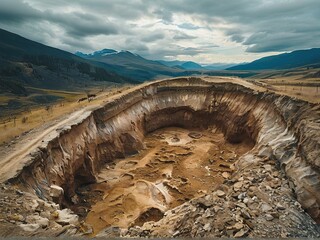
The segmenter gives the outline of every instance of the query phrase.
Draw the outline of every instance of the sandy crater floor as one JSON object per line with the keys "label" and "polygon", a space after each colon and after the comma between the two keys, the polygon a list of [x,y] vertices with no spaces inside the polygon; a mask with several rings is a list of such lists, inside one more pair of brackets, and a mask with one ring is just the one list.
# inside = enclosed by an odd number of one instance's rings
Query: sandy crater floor
{"label": "sandy crater floor", "polygon": [[239,144],[230,144],[224,139],[223,134],[212,128],[204,131],[190,130],[179,128],[168,128],[157,130],[145,138],[145,148],[136,155],[123,159],[119,159],[108,165],[100,172],[98,183],[81,187],[78,191],[82,196],[80,208],[86,205],[88,213],[84,221],[92,226],[95,234],[109,226],[116,226],[125,228],[135,225],[143,225],[144,222],[161,220],[164,212],[177,206],[193,198],[205,194],[219,185],[232,174],[231,164],[253,147],[253,143],[246,142]]}

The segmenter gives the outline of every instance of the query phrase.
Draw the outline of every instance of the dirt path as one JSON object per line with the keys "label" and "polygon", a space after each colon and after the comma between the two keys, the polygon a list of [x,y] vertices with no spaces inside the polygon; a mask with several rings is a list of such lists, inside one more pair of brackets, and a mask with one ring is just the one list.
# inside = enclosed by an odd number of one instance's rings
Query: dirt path
{"label": "dirt path", "polygon": [[9,147],[2,146],[0,149],[0,182],[3,182],[12,177],[28,162],[28,155],[36,150],[44,142],[49,140],[53,138],[58,134],[57,130],[64,127],[69,126],[88,116],[93,110],[102,106],[108,101],[109,102],[121,96],[133,91],[142,86],[142,85],[137,86],[121,92],[110,97],[103,99],[103,101],[93,101],[91,105],[82,109],[76,111],[65,115],[56,120],[46,124],[37,129],[32,130],[27,134],[21,137],[16,143]]}

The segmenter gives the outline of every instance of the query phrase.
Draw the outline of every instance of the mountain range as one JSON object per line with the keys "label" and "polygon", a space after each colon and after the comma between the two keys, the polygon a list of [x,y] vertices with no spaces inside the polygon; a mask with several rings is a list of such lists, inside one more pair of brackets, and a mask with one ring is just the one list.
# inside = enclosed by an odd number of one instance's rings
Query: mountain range
{"label": "mountain range", "polygon": [[[95,84],[100,82],[121,83],[137,83],[149,80],[165,77],[173,77],[197,74],[220,75],[236,75],[244,77],[254,75],[257,71],[275,69],[288,69],[306,66],[313,64],[320,64],[320,48],[315,48],[307,50],[300,50],[291,52],[262,58],[249,63],[237,65],[220,63],[203,65],[190,61],[179,61],[149,60],[139,55],[126,51],[118,51],[111,49],[105,49],[87,54],[80,52],[74,54],[38,43],[27,39],[13,33],[0,29],[0,92],[10,92],[16,94],[26,95],[27,91],[24,87],[34,87],[52,89],[69,89],[82,88],[87,85]],[[228,68],[222,72],[219,70]]]}
{"label": "mountain range", "polygon": [[81,52],[77,52],[74,54],[85,59],[92,61],[108,64],[111,70],[123,76],[134,79],[141,82],[147,80],[164,77],[173,76],[179,76],[184,75],[184,69],[174,67],[170,67],[163,64],[157,61],[149,60],[142,57],[140,55],[134,54],[128,51],[118,51],[111,49],[105,49],[87,54]]}
{"label": "mountain range", "polygon": [[72,89],[96,82],[103,81],[118,83],[130,82],[131,79],[121,76],[110,70],[106,64],[99,63],[88,61],[71,53],[47,46],[27,39],[7,31],[0,29],[0,92],[11,92],[26,95],[25,87],[34,87],[52,89]]}
{"label": "mountain range", "polygon": [[274,70],[289,69],[306,66],[308,65],[320,63],[320,48],[312,48],[314,49],[303,50],[299,50],[288,53],[270,56],[259,59],[254,61],[250,63],[234,66],[227,69],[228,70]]}

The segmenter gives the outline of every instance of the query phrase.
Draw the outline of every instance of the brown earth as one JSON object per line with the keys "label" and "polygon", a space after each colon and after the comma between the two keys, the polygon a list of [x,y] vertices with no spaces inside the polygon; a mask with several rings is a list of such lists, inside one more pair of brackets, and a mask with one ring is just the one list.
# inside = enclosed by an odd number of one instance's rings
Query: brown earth
{"label": "brown earth", "polygon": [[[236,161],[239,157],[253,147],[252,141],[239,144],[231,144],[226,141],[222,133],[215,128],[202,131],[198,129],[195,139],[195,132],[177,127],[158,130],[146,137],[144,141],[146,148],[134,156],[116,160],[111,164],[102,169],[98,176],[98,183],[85,187],[85,193],[97,191],[102,193],[102,197],[92,206],[85,222],[93,227],[94,233],[98,233],[103,229],[110,226],[125,228],[136,225],[142,226],[144,222],[161,219],[165,211],[176,207],[189,200],[203,195],[221,184],[231,173],[230,165]],[[92,201],[84,198],[85,202]]]}
{"label": "brown earth", "polygon": [[[20,140],[5,148],[0,148],[0,180],[5,183],[1,191],[12,197],[0,199],[1,218],[0,228],[19,229],[11,233],[5,232],[3,236],[23,235],[27,236],[31,234],[39,236],[82,235],[144,237],[178,236],[185,237],[205,236],[218,237],[265,237],[269,232],[272,237],[294,236],[299,237],[314,237],[320,235],[315,221],[320,221],[319,194],[320,185],[318,170],[320,165],[319,152],[319,105],[313,104],[268,92],[266,88],[237,78],[181,78],[153,82],[132,88],[80,110],[55,122],[22,136]],[[22,206],[10,205],[10,201],[25,202]]]}

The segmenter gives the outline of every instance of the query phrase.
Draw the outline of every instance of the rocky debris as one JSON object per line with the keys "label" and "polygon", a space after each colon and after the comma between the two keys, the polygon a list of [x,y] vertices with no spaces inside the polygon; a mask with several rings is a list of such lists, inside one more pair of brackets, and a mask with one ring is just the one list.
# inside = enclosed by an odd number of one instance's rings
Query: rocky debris
{"label": "rocky debris", "polygon": [[200,139],[202,136],[202,134],[198,132],[191,132],[187,135],[190,137],[196,139]]}
{"label": "rocky debris", "polygon": [[217,196],[220,197],[224,197],[226,195],[225,192],[224,192],[221,190],[217,190],[216,193]]}
{"label": "rocky debris", "polygon": [[31,215],[27,216],[25,221],[29,224],[38,224],[40,227],[45,228],[49,225],[49,219],[47,218],[42,217],[38,215]]}
{"label": "rocky debris", "polygon": [[105,238],[109,238],[120,237],[121,233],[121,229],[118,227],[109,227],[105,229],[100,232],[95,236],[98,238],[102,237]]}
{"label": "rocky debris", "polygon": [[74,214],[70,209],[65,209],[61,210],[57,210],[54,212],[56,219],[55,221],[63,226],[71,224],[75,225],[79,223],[78,221],[79,219],[78,215]]}
{"label": "rocky debris", "polygon": [[56,198],[57,198],[61,197],[64,193],[63,187],[62,189],[60,186],[55,185],[51,185],[50,188],[50,196]]}
{"label": "rocky debris", "polygon": [[230,174],[227,172],[223,172],[222,175],[222,177],[226,179],[230,178]]}
{"label": "rocky debris", "polygon": [[131,227],[121,235],[125,237],[217,237],[230,237],[234,238],[253,237],[269,237],[273,238],[288,237],[320,237],[320,232],[317,225],[301,208],[300,204],[298,204],[290,188],[289,183],[282,172],[273,164],[265,165],[265,158],[255,158],[256,161],[245,168],[240,168],[241,164],[243,165],[245,161],[251,161],[251,159],[245,157],[239,159],[238,171],[231,179],[227,180],[217,189],[202,197],[190,201],[184,204],[166,212],[164,218],[157,222],[147,222],[141,227]]}
{"label": "rocky debris", "polygon": [[35,224],[36,223],[32,224],[20,224],[19,226],[25,231],[30,232],[34,232],[38,230],[41,226],[39,224]]}
{"label": "rocky debris", "polygon": [[61,210],[58,204],[49,201],[45,201],[27,192],[17,191],[15,185],[5,184],[0,184],[0,237],[18,236],[20,235],[29,236],[29,234],[40,236],[54,236],[66,234],[84,234],[85,232],[78,221],[78,216],[74,214],[68,209]]}

